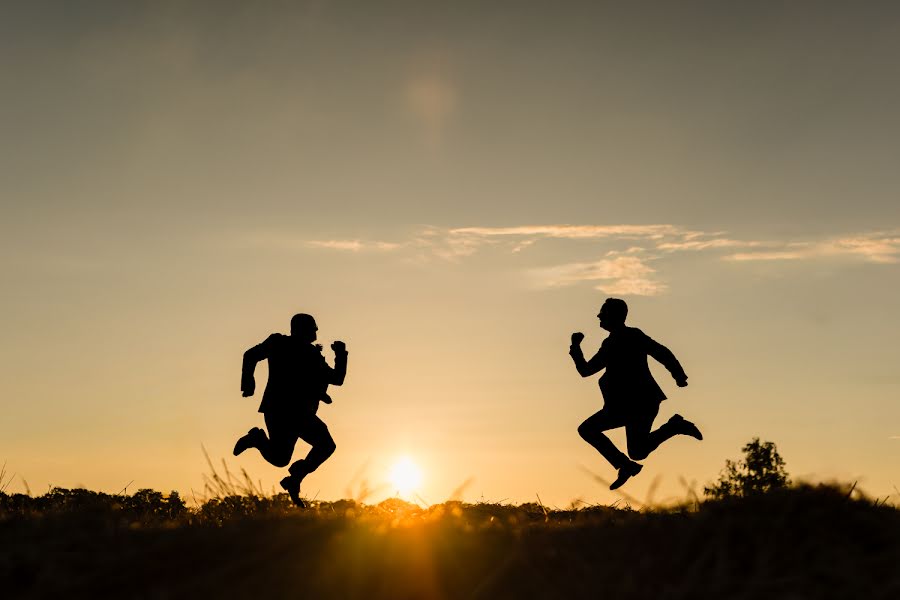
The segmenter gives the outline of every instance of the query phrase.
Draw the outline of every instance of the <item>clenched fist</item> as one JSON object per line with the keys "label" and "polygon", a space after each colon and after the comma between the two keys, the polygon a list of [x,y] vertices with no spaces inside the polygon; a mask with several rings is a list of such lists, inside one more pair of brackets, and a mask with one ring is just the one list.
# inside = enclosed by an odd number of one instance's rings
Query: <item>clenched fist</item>
{"label": "clenched fist", "polygon": [[253,396],[255,392],[255,379],[251,376],[242,376],[241,386],[242,396],[247,397]]}

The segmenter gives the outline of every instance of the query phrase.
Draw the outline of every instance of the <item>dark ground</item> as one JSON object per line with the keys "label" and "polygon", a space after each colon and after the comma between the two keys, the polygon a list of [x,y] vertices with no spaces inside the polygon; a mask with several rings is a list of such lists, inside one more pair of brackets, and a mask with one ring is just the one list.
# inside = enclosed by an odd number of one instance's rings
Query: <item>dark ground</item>
{"label": "dark ground", "polygon": [[900,599],[900,510],[849,495],[847,489],[801,487],[756,497],[703,503],[675,510],[637,511],[604,507],[549,512],[538,505],[511,506],[448,503],[423,510],[394,499],[369,507],[350,502],[316,503],[304,512],[291,508],[283,495],[266,499],[234,497],[208,501],[200,510],[187,510],[179,498],[143,489],[132,496],[111,496],[80,490],[55,490],[38,498],[0,493],[0,598],[310,598],[421,599],[444,598],[835,598]]}

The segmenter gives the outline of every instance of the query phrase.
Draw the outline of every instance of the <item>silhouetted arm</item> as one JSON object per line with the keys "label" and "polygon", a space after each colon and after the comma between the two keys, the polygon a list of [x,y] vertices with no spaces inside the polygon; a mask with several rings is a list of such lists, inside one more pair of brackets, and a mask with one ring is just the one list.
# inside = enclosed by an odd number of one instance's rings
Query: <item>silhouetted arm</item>
{"label": "silhouetted arm", "polygon": [[679,387],[683,387],[687,385],[688,378],[679,362],[674,355],[668,348],[657,342],[648,336],[646,336],[646,350],[648,355],[652,357],[664,366],[671,374]]}
{"label": "silhouetted arm", "polygon": [[252,396],[255,391],[255,383],[254,374],[257,363],[268,358],[268,342],[270,338],[251,348],[244,353],[242,367],[241,390],[244,397]]}
{"label": "silhouetted arm", "polygon": [[344,381],[346,374],[348,353],[345,344],[340,341],[336,341],[330,346],[335,353],[335,367],[330,369],[329,379],[329,383],[340,387]]}
{"label": "silhouetted arm", "polygon": [[577,372],[583,377],[587,377],[595,374],[607,366],[607,357],[603,344],[594,356],[588,361],[585,360],[580,344],[580,337],[576,343],[576,339],[573,335],[573,342],[570,348],[570,354],[575,364]]}

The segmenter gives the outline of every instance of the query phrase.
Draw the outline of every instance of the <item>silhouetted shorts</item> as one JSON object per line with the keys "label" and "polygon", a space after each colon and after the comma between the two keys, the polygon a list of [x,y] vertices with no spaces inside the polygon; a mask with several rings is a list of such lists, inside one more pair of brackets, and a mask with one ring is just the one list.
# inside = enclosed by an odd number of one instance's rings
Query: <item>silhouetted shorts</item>
{"label": "silhouetted shorts", "polygon": [[264,413],[264,418],[269,439],[272,443],[292,450],[297,440],[301,439],[312,446],[317,446],[332,439],[327,426],[319,417],[311,413],[285,413],[274,411]]}
{"label": "silhouetted shorts", "polygon": [[650,432],[654,421],[658,414],[660,406],[659,402],[642,400],[644,401],[622,402],[605,402],[602,409],[590,417],[586,422],[599,426],[603,430],[625,427],[628,439],[646,437]]}

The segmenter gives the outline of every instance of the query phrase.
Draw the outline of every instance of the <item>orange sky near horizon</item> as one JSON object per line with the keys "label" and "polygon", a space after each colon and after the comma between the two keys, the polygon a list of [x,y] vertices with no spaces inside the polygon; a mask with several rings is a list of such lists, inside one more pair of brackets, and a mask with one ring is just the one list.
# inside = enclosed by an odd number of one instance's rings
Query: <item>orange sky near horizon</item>
{"label": "orange sky near horizon", "polygon": [[5,9],[0,24],[0,156],[2,319],[0,370],[5,384],[0,449],[13,492],[80,486],[110,492],[143,487],[201,494],[207,468],[202,449],[273,491],[283,473],[253,452],[231,457],[235,439],[263,421],[256,411],[267,371],[259,365],[255,398],[240,397],[241,355],[272,332],[288,332],[291,314],[304,311],[317,317],[321,344],[344,339],[350,353],[347,381],[319,411],[337,442],[337,453],[304,483],[304,495],[330,500],[371,492],[373,502],[396,492],[391,471],[404,456],[420,468],[422,483],[408,494],[434,504],[458,494],[466,501],[610,503],[620,499],[590,475],[612,480],[615,472],[575,433],[579,423],[603,405],[595,378],[580,379],[567,353],[570,333],[583,330],[589,356],[606,336],[594,317],[606,296],[623,297],[630,305],[629,322],[674,351],[690,377],[681,390],[659,364],[652,371],[667,395],[658,422],[677,412],[701,426],[704,442],[676,438],[657,450],[623,491],[640,501],[684,498],[689,488],[700,491],[753,436],[776,442],[794,479],[848,481],[879,497],[897,494],[900,447],[900,317],[900,164],[898,8],[892,5],[695,3],[677,7],[587,2],[529,4],[527,9],[469,3],[309,1],[287,7],[279,3],[27,3]]}

